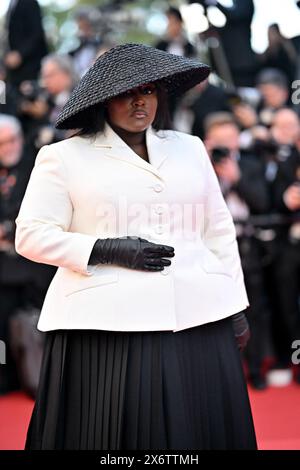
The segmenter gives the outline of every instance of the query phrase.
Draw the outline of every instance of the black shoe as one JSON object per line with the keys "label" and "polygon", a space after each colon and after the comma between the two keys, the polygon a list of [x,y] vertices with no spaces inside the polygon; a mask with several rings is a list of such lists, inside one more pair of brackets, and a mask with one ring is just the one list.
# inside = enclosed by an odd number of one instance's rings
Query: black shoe
{"label": "black shoe", "polygon": [[260,374],[254,374],[256,375],[251,375],[249,378],[249,382],[252,387],[257,390],[263,390],[267,388],[267,383],[265,378]]}

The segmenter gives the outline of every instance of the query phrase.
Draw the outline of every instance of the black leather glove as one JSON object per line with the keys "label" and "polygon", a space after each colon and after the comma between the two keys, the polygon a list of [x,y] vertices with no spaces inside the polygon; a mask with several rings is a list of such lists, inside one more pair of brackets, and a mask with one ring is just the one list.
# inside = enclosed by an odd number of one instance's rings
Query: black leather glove
{"label": "black leather glove", "polygon": [[248,322],[246,316],[243,312],[238,313],[232,316],[233,326],[235,337],[236,338],[239,350],[242,351],[246,346],[250,337],[250,331]]}
{"label": "black leather glove", "polygon": [[174,248],[170,246],[153,243],[141,238],[132,236],[128,236],[126,237],[116,238],[98,239],[93,247],[89,261],[89,265],[102,264],[116,264],[121,266],[139,270],[155,271],[159,271],[163,270],[165,266],[169,266],[172,262],[164,257],[174,257]]}

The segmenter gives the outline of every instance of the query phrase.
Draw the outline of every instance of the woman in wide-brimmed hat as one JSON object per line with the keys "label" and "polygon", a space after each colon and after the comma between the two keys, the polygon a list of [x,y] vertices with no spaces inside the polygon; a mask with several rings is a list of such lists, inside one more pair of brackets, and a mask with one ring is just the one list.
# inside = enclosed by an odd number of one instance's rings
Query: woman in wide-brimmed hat
{"label": "woman in wide-brimmed hat", "polygon": [[210,71],[206,65],[139,44],[125,44],[111,49],[98,59],[77,86],[57,120],[57,128],[76,129],[74,137],[42,148],[37,157],[16,223],[16,249],[22,255],[35,261],[59,266],[47,293],[38,326],[47,335],[38,393],[27,436],[26,449],[92,449],[96,450],[143,449],[256,449],[256,440],[239,351],[245,344],[249,335],[246,318],[242,312],[248,305],[232,219],[225,204],[213,169],[200,138],[171,130],[168,122],[167,93],[181,93],[205,79]]}

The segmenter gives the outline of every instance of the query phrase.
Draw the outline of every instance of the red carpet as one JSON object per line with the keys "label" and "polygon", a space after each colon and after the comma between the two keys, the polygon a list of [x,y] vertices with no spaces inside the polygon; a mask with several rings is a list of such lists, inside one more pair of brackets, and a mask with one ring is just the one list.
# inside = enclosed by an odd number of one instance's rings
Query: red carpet
{"label": "red carpet", "polygon": [[262,450],[300,450],[300,385],[292,384],[287,387],[281,388],[270,387],[265,391],[254,391],[249,388],[250,397],[256,432],[259,448]]}
{"label": "red carpet", "polygon": [[34,402],[24,394],[20,392],[14,392],[0,397],[0,450],[19,450],[24,448],[25,437]]}
{"label": "red carpet", "polygon": [[[259,392],[249,389],[252,408],[259,448],[262,450],[290,450],[295,449],[300,450],[300,386],[293,385],[283,388],[271,388],[266,391]],[[0,397],[0,450],[14,450],[23,449],[28,423],[30,418],[33,405],[33,401],[25,396],[23,393],[16,392]]]}

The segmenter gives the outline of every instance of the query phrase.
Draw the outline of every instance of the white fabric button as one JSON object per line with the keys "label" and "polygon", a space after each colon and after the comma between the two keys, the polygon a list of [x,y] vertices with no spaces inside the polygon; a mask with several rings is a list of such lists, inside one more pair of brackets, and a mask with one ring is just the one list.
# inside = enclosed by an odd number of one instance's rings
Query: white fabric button
{"label": "white fabric button", "polygon": [[156,214],[161,214],[165,211],[164,210],[163,206],[156,206],[155,210]]}
{"label": "white fabric button", "polygon": [[158,185],[157,183],[154,187],[155,192],[161,192],[163,190],[163,186],[162,185],[158,183]]}
{"label": "white fabric button", "polygon": [[155,232],[158,234],[163,234],[164,230],[163,226],[162,225],[158,225],[157,227],[156,225]]}

